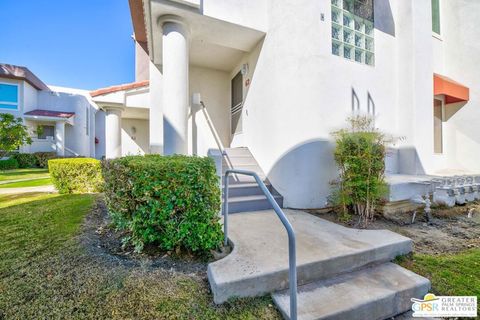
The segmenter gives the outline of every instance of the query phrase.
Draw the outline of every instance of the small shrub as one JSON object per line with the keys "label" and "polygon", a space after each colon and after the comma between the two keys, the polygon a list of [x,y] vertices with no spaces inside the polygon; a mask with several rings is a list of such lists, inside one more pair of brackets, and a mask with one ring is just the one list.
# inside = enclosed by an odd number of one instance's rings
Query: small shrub
{"label": "small shrub", "polygon": [[219,217],[220,205],[220,191],[214,163],[210,158],[192,157],[176,155],[172,156],[149,155],[145,156],[130,156],[103,162],[103,175],[105,179],[105,197],[109,212],[117,228],[129,231],[129,237],[123,240],[135,246],[136,251],[142,251],[145,245],[151,244],[157,246],[162,250],[184,251],[203,254],[220,246],[223,235]]}
{"label": "small shrub", "polygon": [[10,159],[0,160],[0,171],[5,170],[19,169],[19,163],[13,158],[8,158]]}
{"label": "small shrub", "polygon": [[54,152],[37,152],[33,154],[36,158],[36,165],[41,168],[47,168],[49,160],[58,158],[57,154]]}
{"label": "small shrub", "polygon": [[333,198],[335,204],[341,206],[342,212],[341,218],[345,219],[352,213],[359,216],[362,224],[365,225],[373,219],[377,205],[383,198],[387,191],[387,186],[384,180],[385,160],[385,146],[387,142],[385,135],[378,131],[373,124],[373,119],[367,116],[356,116],[349,119],[350,125],[350,129],[343,129],[333,133],[336,141],[336,147],[334,153],[334,157],[340,172],[339,179],[333,183],[336,187]]}
{"label": "small shrub", "polygon": [[101,165],[99,160],[88,158],[67,158],[63,159],[53,159],[48,161],[48,166],[52,181],[59,193],[86,193],[99,192],[102,190],[103,182],[101,171]]}
{"label": "small shrub", "polygon": [[37,159],[35,155],[34,154],[22,153],[16,153],[11,155],[11,157],[18,161],[19,168],[25,169],[23,168],[33,168],[37,167]]}

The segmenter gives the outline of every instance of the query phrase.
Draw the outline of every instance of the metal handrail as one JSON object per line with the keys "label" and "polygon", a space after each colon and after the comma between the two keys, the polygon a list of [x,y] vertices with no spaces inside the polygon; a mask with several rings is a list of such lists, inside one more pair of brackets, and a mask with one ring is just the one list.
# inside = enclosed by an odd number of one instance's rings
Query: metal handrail
{"label": "metal handrail", "polygon": [[224,208],[224,244],[228,245],[228,186],[229,184],[228,179],[230,174],[236,174],[252,176],[256,181],[262,191],[272,206],[275,212],[281,221],[287,232],[289,245],[289,279],[290,301],[290,319],[295,320],[297,319],[297,281],[296,258],[296,239],[294,230],[288,219],[264,183],[255,172],[251,171],[231,169],[225,171],[225,180],[224,203],[223,210]]}

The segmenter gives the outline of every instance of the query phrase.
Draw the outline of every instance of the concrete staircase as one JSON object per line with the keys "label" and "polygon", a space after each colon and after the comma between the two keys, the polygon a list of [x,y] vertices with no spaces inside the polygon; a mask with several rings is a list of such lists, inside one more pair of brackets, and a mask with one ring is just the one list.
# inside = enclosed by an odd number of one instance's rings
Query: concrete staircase
{"label": "concrete staircase", "polygon": [[[284,211],[295,230],[297,241],[298,313],[298,319],[378,320],[387,319],[411,309],[411,298],[423,298],[430,288],[429,280],[390,262],[397,256],[409,253],[412,249],[412,240],[387,230],[359,230],[347,228],[301,211],[285,209]],[[226,257],[208,265],[208,277],[216,303],[222,303],[233,297],[247,297],[271,294],[275,303],[285,319],[289,319],[288,261],[287,233],[272,209],[230,216],[229,224],[229,237],[233,244],[233,251]]]}
{"label": "concrete staircase", "polygon": [[[229,181],[229,213],[247,212],[261,210],[271,209],[272,207],[255,181],[253,177],[241,175],[231,175]],[[253,171],[262,179],[278,204],[283,207],[283,198],[273,187],[251,153],[248,148],[226,148],[222,163],[223,175],[227,169],[237,169]]]}

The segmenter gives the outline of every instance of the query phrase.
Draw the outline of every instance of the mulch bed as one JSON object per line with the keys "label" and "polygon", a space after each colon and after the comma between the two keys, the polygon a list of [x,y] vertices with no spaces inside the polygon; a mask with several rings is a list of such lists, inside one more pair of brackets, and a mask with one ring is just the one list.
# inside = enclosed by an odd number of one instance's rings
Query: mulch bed
{"label": "mulch bed", "polygon": [[[414,248],[416,253],[431,254],[435,254],[454,253],[473,248],[480,248],[480,204],[476,203],[470,203],[466,205],[449,208],[433,208],[432,212],[433,220],[428,224],[420,210],[414,223],[400,223],[397,221],[409,221],[410,218],[406,219],[389,220],[379,215],[376,219],[367,226],[367,229],[387,229],[401,234],[410,238],[414,241]],[[349,222],[342,222],[338,220],[337,214],[331,211],[327,212],[319,210],[309,210],[309,212],[321,218],[341,224],[348,227],[356,227],[357,223],[356,218]],[[467,217],[470,210],[473,214],[472,218]],[[406,213],[405,215],[411,216],[411,214]]]}
{"label": "mulch bed", "polygon": [[135,253],[133,247],[129,245],[125,246],[122,245],[122,238],[127,235],[122,232],[116,231],[111,222],[105,203],[100,196],[91,212],[85,219],[82,231],[80,237],[80,241],[85,248],[92,254],[116,265],[121,264],[127,266],[141,266],[145,268],[157,269],[158,268],[166,270],[189,274],[205,275],[206,273],[208,260],[190,255],[177,255],[171,252],[163,252],[153,247],[148,247],[141,253]]}

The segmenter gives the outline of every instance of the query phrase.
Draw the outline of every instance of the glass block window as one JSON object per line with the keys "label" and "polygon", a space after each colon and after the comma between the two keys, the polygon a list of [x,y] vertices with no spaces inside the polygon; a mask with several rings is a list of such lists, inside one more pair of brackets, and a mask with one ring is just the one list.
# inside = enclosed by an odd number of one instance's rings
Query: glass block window
{"label": "glass block window", "polygon": [[18,108],[18,85],[14,84],[12,84],[0,83],[0,109],[6,109],[17,110]]}
{"label": "glass block window", "polygon": [[440,0],[433,0],[431,1],[432,11],[432,31],[440,35]]}
{"label": "glass block window", "polygon": [[373,0],[331,0],[332,36],[332,54],[343,57],[350,60],[369,65],[374,65],[375,58],[374,49],[374,21]]}

